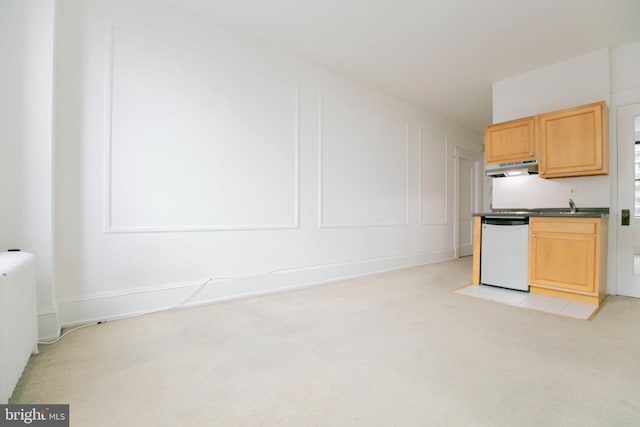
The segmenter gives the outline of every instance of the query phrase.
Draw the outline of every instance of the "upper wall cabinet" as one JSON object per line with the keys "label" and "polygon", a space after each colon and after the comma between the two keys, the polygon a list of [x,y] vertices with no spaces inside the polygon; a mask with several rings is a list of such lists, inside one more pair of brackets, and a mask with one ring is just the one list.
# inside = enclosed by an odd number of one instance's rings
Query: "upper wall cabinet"
{"label": "upper wall cabinet", "polygon": [[539,149],[539,175],[544,178],[553,178],[592,175],[603,175],[608,173],[606,114],[607,109],[605,102],[601,102],[544,114],[536,117],[537,126],[536,133],[537,142]]}
{"label": "upper wall cabinet", "polygon": [[486,164],[493,164],[524,160],[529,160],[535,158],[535,124],[534,117],[530,117],[488,126],[485,128],[485,160]]}
{"label": "upper wall cabinet", "polygon": [[539,176],[543,178],[554,178],[608,174],[607,141],[607,109],[605,101],[542,114],[534,116],[487,126],[485,130],[485,156],[486,164],[492,164],[537,159]]}

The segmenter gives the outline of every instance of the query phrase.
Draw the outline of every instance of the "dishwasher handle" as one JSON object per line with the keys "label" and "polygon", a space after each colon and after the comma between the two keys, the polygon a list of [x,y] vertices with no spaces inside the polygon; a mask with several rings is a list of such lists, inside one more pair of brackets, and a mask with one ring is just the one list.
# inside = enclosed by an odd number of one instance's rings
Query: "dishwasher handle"
{"label": "dishwasher handle", "polygon": [[495,225],[506,226],[514,226],[529,225],[529,217],[485,217],[481,220],[483,224]]}

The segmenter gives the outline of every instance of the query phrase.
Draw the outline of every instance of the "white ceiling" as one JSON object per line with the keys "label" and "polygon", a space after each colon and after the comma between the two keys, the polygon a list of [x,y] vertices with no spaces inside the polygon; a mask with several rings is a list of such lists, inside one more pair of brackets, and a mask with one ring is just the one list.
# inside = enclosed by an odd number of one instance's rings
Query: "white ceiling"
{"label": "white ceiling", "polygon": [[492,120],[491,91],[492,82],[603,48],[620,46],[640,39],[640,0],[288,0],[167,0],[179,6],[207,17],[217,24],[267,42],[284,50],[362,81],[372,86],[449,117],[476,130],[480,130]]}

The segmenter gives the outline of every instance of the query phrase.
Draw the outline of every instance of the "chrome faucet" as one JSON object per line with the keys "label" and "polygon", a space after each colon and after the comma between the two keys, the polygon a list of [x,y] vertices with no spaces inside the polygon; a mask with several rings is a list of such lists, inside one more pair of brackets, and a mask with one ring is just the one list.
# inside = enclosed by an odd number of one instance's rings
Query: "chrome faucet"
{"label": "chrome faucet", "polygon": [[571,212],[572,214],[576,213],[576,206],[573,200],[570,197],[569,202],[569,203],[571,210]]}

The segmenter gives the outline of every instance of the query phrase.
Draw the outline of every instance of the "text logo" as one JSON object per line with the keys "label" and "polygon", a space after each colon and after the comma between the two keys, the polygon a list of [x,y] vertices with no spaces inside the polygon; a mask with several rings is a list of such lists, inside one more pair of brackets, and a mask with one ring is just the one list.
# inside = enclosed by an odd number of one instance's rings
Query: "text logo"
{"label": "text logo", "polygon": [[69,427],[69,404],[33,405],[10,404],[8,405],[0,405],[0,427],[30,426],[63,427]]}

